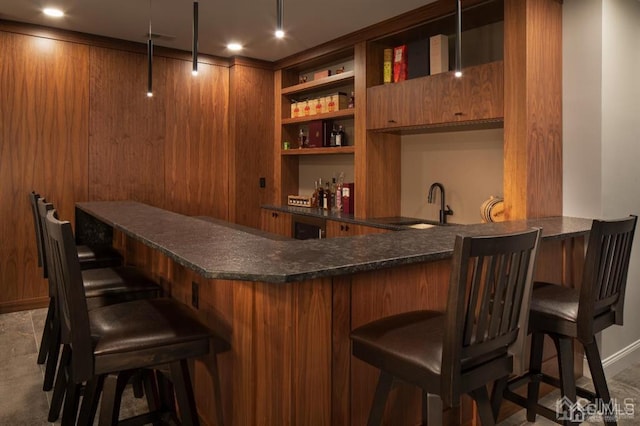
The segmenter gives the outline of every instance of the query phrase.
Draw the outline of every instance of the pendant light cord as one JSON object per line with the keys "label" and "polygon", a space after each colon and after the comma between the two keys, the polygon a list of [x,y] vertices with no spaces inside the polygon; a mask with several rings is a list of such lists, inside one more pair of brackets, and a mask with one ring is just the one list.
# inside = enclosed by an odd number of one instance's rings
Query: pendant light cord
{"label": "pendant light cord", "polygon": [[148,98],[153,96],[153,51],[152,28],[152,0],[149,0],[149,23],[148,48],[147,56],[148,64],[148,70],[147,93]]}

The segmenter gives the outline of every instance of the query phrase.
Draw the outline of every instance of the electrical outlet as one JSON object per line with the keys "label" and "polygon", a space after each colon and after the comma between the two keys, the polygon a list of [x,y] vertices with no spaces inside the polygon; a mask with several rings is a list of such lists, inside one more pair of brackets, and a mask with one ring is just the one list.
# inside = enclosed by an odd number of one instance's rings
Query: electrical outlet
{"label": "electrical outlet", "polygon": [[260,188],[265,188],[266,186],[266,178],[264,177],[260,177],[259,180],[259,184]]}
{"label": "electrical outlet", "polygon": [[196,309],[200,308],[199,307],[199,287],[198,283],[194,282],[192,282],[192,306]]}

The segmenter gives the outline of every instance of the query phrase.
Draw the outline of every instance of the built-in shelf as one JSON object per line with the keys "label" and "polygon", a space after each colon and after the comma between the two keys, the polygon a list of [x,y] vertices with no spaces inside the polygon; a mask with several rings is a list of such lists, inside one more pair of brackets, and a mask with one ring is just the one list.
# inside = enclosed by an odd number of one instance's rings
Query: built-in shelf
{"label": "built-in shelf", "polygon": [[356,151],[354,146],[346,146],[344,147],[334,147],[312,148],[293,149],[283,150],[281,152],[282,155],[290,155],[294,156],[305,155],[323,155],[346,154],[352,154]]}
{"label": "built-in shelf", "polygon": [[282,125],[290,124],[294,124],[305,123],[317,120],[323,120],[339,118],[350,118],[354,117],[354,110],[355,109],[351,108],[327,113],[299,117],[291,118],[282,118]]}
{"label": "built-in shelf", "polygon": [[312,81],[290,86],[282,89],[282,95],[302,94],[307,92],[316,91],[320,89],[328,89],[334,87],[338,87],[352,83],[354,79],[354,71],[346,71],[339,74]]}

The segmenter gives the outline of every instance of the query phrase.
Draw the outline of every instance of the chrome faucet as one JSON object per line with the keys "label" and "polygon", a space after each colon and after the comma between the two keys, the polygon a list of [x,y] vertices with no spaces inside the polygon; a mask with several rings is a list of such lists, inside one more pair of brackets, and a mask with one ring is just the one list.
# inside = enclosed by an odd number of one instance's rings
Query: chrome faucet
{"label": "chrome faucet", "polygon": [[443,185],[439,182],[435,182],[430,186],[428,194],[428,200],[427,200],[429,204],[435,203],[435,198],[434,196],[435,188],[439,188],[441,195],[441,205],[439,217],[439,224],[446,224],[446,217],[449,215],[453,215],[454,213],[449,206],[445,204],[445,190]]}

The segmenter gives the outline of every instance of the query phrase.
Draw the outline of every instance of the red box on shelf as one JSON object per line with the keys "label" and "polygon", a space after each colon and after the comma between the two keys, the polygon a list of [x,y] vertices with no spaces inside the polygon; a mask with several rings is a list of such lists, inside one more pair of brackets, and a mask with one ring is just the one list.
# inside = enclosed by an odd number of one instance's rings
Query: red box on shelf
{"label": "red box on shelf", "polygon": [[354,201],[355,197],[354,190],[354,183],[344,183],[342,190],[342,201],[343,213],[350,214],[354,214]]}
{"label": "red box on shelf", "polygon": [[404,81],[407,77],[407,45],[402,45],[394,48],[393,63],[393,72],[394,82]]}
{"label": "red box on shelf", "polygon": [[326,146],[329,146],[329,141],[332,124],[332,120],[315,120],[310,122],[309,121],[308,129],[309,127],[308,147],[314,148]]}

